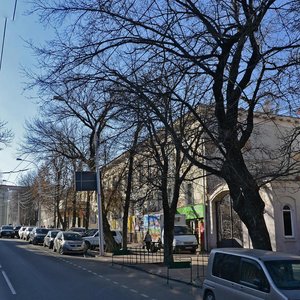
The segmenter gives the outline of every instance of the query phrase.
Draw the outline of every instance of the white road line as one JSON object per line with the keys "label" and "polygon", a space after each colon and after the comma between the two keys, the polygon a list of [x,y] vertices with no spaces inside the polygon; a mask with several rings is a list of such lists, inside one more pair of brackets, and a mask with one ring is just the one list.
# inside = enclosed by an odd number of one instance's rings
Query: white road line
{"label": "white road line", "polygon": [[126,289],[128,289],[128,286],[124,285],[122,285],[120,286]]}
{"label": "white road line", "polygon": [[149,296],[144,294],[141,294],[139,295],[145,298],[149,298]]}
{"label": "white road line", "polygon": [[130,289],[130,291],[134,293],[138,293],[138,291],[134,289]]}
{"label": "white road line", "polygon": [[5,279],[7,284],[10,289],[12,294],[15,295],[16,293],[16,292],[11,283],[5,272],[6,271],[2,271],[2,273]]}

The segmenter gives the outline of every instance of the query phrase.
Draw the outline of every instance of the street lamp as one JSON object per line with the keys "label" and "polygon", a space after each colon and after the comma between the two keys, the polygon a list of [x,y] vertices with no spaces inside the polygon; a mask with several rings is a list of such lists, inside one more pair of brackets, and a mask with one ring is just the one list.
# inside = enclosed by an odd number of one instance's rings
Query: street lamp
{"label": "street lamp", "polygon": [[[40,180],[38,177],[38,202],[37,200],[38,208],[37,206],[38,215],[37,226],[40,227],[41,225],[41,209],[40,205],[41,189]],[[30,163],[34,165],[37,169],[37,171],[39,170],[39,166],[33,161],[28,160],[20,158],[15,159],[18,161],[22,161]]]}

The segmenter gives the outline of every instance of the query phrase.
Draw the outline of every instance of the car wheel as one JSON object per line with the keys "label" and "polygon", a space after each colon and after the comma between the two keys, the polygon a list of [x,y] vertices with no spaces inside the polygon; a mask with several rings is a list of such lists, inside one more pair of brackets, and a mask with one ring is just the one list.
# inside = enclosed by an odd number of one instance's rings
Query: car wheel
{"label": "car wheel", "polygon": [[214,296],[213,292],[209,291],[207,292],[206,292],[204,297],[203,300],[215,300],[215,296]]}
{"label": "car wheel", "polygon": [[63,255],[64,253],[64,251],[62,247],[60,247],[59,250],[59,254]]}
{"label": "car wheel", "polygon": [[53,246],[53,252],[56,252],[56,249],[54,245]]}
{"label": "car wheel", "polygon": [[48,247],[50,248],[48,249],[52,249],[53,247],[53,242],[50,242]]}

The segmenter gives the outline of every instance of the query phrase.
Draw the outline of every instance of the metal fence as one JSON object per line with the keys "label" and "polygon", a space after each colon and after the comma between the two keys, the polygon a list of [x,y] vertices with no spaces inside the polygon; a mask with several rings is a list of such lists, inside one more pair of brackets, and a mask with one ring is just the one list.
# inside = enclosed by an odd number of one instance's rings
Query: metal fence
{"label": "metal fence", "polygon": [[[156,266],[156,268],[165,268],[165,272],[167,275],[167,266],[163,265],[164,259],[164,254],[162,249],[156,252],[148,252],[146,249],[129,247],[126,251],[121,250],[113,253],[112,258],[112,265],[117,264],[127,266],[135,266],[146,270],[154,270]],[[191,270],[185,272],[187,273],[190,272],[191,275],[187,275],[186,281],[189,282],[191,277],[191,281],[200,285],[202,285],[206,270],[208,258],[208,254],[203,252],[193,255],[182,253],[178,254],[174,254],[174,262],[178,262],[191,261]],[[184,277],[184,273],[182,272],[181,277]]]}

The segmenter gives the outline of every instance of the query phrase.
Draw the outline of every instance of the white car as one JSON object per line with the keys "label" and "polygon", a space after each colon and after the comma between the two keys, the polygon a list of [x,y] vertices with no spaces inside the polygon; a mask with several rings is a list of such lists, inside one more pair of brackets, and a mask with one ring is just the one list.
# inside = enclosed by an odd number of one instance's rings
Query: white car
{"label": "white car", "polygon": [[61,231],[59,232],[58,232],[54,240],[53,245],[53,251],[56,252],[56,251],[61,254],[69,253],[80,254],[84,254],[86,251],[86,245],[82,237],[79,233],[75,232],[67,231]]}
{"label": "white car", "polygon": [[[83,237],[84,242],[85,241],[87,248],[92,249],[99,247],[99,231],[97,231],[94,235],[90,236],[87,236]],[[122,236],[121,231],[115,230],[113,230],[111,231],[115,241],[118,245],[121,245],[122,243]],[[104,244],[105,246],[105,241]]]}
{"label": "white car", "polygon": [[236,300],[246,300],[250,299],[257,300],[295,300],[300,299],[300,257],[298,256],[284,253],[267,251],[255,249],[231,248],[217,248],[212,250],[209,257],[206,276],[203,284],[202,291],[203,300],[221,300],[225,299]]}

